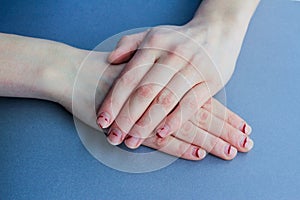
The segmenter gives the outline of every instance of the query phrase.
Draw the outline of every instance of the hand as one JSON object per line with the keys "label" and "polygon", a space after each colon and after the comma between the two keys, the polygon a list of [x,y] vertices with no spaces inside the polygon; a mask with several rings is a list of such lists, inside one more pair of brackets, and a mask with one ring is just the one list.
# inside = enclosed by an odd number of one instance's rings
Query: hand
{"label": "hand", "polygon": [[[97,122],[100,127],[106,128],[111,125],[110,132],[108,139],[112,145],[119,145],[128,135],[133,136],[126,140],[136,140],[135,145],[126,145],[131,148],[137,148],[153,131],[161,137],[165,137],[177,131],[202,105],[225,85],[230,78],[234,70],[235,64],[242,42],[244,35],[233,27],[229,26],[226,22],[224,24],[216,23],[190,23],[183,26],[162,26],[156,27],[145,32],[123,37],[119,42],[115,50],[109,55],[109,61],[116,64],[131,59],[127,65],[104,101],[98,112],[98,118]],[[133,144],[133,142],[126,142],[126,144]],[[146,121],[150,123],[142,123]]]}
{"label": "hand", "polygon": [[[216,156],[228,160],[232,159],[236,156],[237,151],[246,152],[252,148],[253,142],[249,137],[251,130],[249,125],[237,115],[233,113],[216,100],[212,99],[206,102],[202,108],[198,110],[192,119],[184,124],[176,135],[171,135],[164,138],[161,138],[156,135],[145,140],[142,144],[169,154],[186,159],[193,160],[200,160],[204,158],[207,153],[211,153]],[[101,74],[103,73],[99,86],[96,90],[97,97],[96,102],[96,106],[100,104],[114,81],[125,65],[111,66],[105,71],[107,53],[93,52],[86,60],[80,72],[83,79],[77,80],[76,90],[79,92],[72,101],[72,95],[74,85],[75,77],[79,69],[71,65],[66,67],[62,70],[61,66],[47,70],[44,74],[52,74],[53,80],[46,81],[54,84],[56,79],[63,80],[64,82],[56,86],[53,91],[56,91],[54,96],[58,101],[78,118],[96,129],[100,129],[95,122],[95,116],[93,113],[95,106],[95,95],[94,88],[98,78],[97,71]],[[81,59],[86,56],[80,56],[77,52],[76,56]],[[220,130],[223,131],[220,138],[218,137]],[[81,53],[87,55],[87,52],[81,50]],[[61,88],[62,84],[66,88]],[[78,59],[74,57],[73,60]]]}
{"label": "hand", "polygon": [[[0,47],[5,53],[0,55],[1,60],[6,61],[2,63],[2,72],[0,78],[1,96],[39,98],[54,101],[59,103],[84,122],[94,128],[99,129],[96,123],[95,107],[101,103],[106,93],[125,65],[110,67],[104,72],[106,62],[107,54],[98,52],[92,53],[74,48],[55,42],[11,35],[1,34]],[[206,155],[205,151],[224,159],[233,159],[237,151],[248,152],[252,148],[253,143],[248,136],[251,131],[250,126],[243,121],[240,117],[228,110],[214,99],[207,103],[198,112],[193,119],[186,123],[178,133],[164,138],[152,137],[144,141],[144,145],[146,145],[164,152],[187,159],[196,160],[202,159]],[[78,80],[76,76],[81,63],[85,58],[89,54],[89,58],[80,72],[82,79]],[[98,78],[97,74],[104,73],[100,82],[101,87],[97,87]],[[222,129],[223,131],[221,138],[214,136]],[[73,99],[74,91],[80,92],[74,97],[79,97]],[[95,92],[97,97],[95,106]]]}

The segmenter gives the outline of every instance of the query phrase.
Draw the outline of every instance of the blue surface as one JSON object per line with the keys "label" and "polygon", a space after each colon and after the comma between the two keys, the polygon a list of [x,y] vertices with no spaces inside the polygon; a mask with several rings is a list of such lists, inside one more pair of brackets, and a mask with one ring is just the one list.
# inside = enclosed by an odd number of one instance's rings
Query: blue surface
{"label": "blue surface", "polygon": [[[236,72],[226,88],[229,107],[249,121],[253,128],[254,149],[249,154],[239,154],[236,159],[230,162],[209,156],[203,161],[199,162],[180,160],[161,170],[143,174],[132,174],[116,171],[101,164],[86,151],[78,137],[73,122],[72,116],[57,104],[45,101],[25,99],[0,98],[0,199],[159,199],[300,199],[300,139],[299,134],[300,92],[300,41],[299,37],[300,27],[300,2],[276,0],[262,0],[252,22],[237,64]],[[59,1],[50,1],[0,1],[0,32],[13,33],[56,40],[81,48],[90,49],[106,38],[121,31],[133,28],[163,24],[183,24],[191,18],[200,1],[181,0],[149,1],[108,1]]]}

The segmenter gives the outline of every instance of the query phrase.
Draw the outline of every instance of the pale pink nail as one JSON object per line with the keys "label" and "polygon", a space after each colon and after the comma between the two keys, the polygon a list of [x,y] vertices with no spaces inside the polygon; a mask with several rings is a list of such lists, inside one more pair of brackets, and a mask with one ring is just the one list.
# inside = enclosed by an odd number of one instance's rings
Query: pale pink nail
{"label": "pale pink nail", "polygon": [[193,156],[200,158],[204,158],[206,155],[206,151],[202,150],[203,149],[197,148],[195,147],[193,150],[192,155],[193,153]]}
{"label": "pale pink nail", "polygon": [[107,128],[109,124],[110,120],[110,115],[106,112],[102,112],[97,119],[97,124],[102,128]]}
{"label": "pale pink nail", "polygon": [[163,138],[167,136],[169,132],[170,129],[168,125],[165,125],[161,128],[157,129],[157,132],[156,130],[158,137]]}
{"label": "pale pink nail", "polygon": [[111,130],[110,129],[109,134],[107,138],[110,144],[111,143],[113,145],[117,145],[121,143],[122,141],[122,132],[118,129],[115,128]]}
{"label": "pale pink nail", "polygon": [[231,145],[227,145],[229,146],[226,146],[224,150],[225,152],[225,154],[230,155],[235,155],[237,152],[236,148],[235,148]]}
{"label": "pale pink nail", "polygon": [[244,122],[243,122],[239,129],[244,133],[248,135],[250,134],[252,130],[250,126]]}
{"label": "pale pink nail", "polygon": [[126,146],[130,148],[136,148],[138,145],[140,141],[140,139],[136,137],[132,136],[129,136],[125,141]]}
{"label": "pale pink nail", "polygon": [[242,148],[251,149],[253,146],[253,142],[250,138],[246,137],[245,138],[241,140],[240,145]]}

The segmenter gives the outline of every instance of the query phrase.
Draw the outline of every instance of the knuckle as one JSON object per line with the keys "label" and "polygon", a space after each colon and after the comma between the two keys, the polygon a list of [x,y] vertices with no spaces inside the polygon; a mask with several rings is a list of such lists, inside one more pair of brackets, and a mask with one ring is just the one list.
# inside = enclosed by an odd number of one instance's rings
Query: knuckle
{"label": "knuckle", "polygon": [[169,108],[173,105],[175,101],[175,97],[173,93],[172,95],[172,92],[167,89],[165,90],[163,90],[158,96],[155,101],[155,103],[162,105],[167,108]]}
{"label": "knuckle", "polygon": [[206,110],[202,109],[200,109],[197,115],[198,115],[197,118],[199,125],[204,128],[207,128],[208,124],[209,114]]}
{"label": "knuckle", "polygon": [[180,101],[180,106],[184,109],[188,111],[192,111],[193,112],[198,109],[199,105],[198,107],[197,97],[193,96],[195,95],[189,95],[191,96],[187,96]]}
{"label": "knuckle", "polygon": [[144,85],[137,88],[135,94],[138,98],[139,97],[146,99],[149,99],[153,97],[154,93],[154,89],[152,85],[148,84],[146,85]]}
{"label": "knuckle", "polygon": [[193,131],[193,127],[192,123],[186,122],[188,123],[184,123],[182,127],[183,134],[187,134],[189,132]]}

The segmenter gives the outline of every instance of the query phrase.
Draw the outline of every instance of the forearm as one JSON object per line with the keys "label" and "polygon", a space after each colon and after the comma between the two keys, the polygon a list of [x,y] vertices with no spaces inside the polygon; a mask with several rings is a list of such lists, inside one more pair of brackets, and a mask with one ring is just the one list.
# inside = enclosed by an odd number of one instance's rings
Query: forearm
{"label": "forearm", "polygon": [[[68,65],[70,64],[63,61],[69,62],[72,59],[67,59],[71,54],[71,47],[60,43],[45,40],[0,33],[0,96],[15,97],[20,97],[39,98],[43,99],[54,100],[53,87],[50,82],[51,71],[50,69],[62,63]],[[57,82],[52,83],[57,85]]]}

